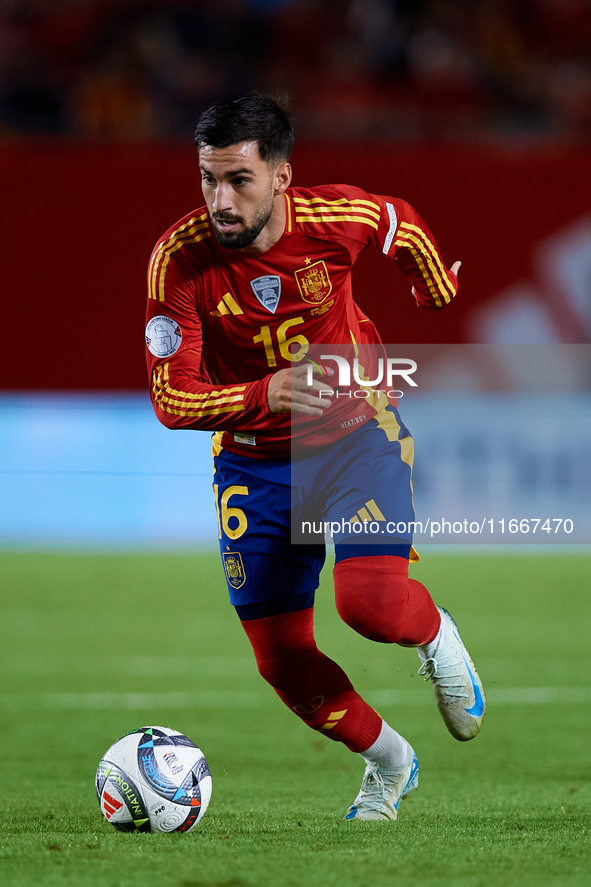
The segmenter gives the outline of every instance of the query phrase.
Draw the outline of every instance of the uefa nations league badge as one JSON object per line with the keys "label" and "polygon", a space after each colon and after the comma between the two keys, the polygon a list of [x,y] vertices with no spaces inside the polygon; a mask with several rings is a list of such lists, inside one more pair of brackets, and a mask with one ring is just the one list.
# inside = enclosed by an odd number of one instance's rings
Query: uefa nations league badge
{"label": "uefa nations league badge", "polygon": [[145,333],[145,338],[148,349],[155,357],[165,358],[170,356],[178,350],[182,341],[182,332],[177,322],[166,316],[160,315],[153,318],[148,322]]}
{"label": "uefa nations league badge", "polygon": [[253,292],[263,307],[271,313],[275,313],[281,294],[281,279],[276,275],[266,275],[253,280],[250,282]]}

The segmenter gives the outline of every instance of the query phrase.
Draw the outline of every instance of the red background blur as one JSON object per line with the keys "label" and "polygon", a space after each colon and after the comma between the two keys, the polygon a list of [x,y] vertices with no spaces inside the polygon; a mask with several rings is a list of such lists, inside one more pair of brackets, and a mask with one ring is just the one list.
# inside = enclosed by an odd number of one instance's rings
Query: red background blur
{"label": "red background blur", "polygon": [[[141,389],[146,387],[143,338],[146,266],[155,240],[177,219],[202,203],[196,154],[190,144],[83,145],[49,140],[0,146],[0,185],[4,214],[0,253],[4,315],[2,388],[6,390],[92,390]],[[417,310],[404,277],[377,251],[361,255],[354,272],[356,301],[376,321],[384,341],[393,343],[472,342],[474,312],[506,289],[535,277],[533,258],[541,241],[586,216],[591,206],[590,149],[567,147],[503,150],[496,147],[397,146],[359,141],[349,144],[297,143],[293,155],[294,182],[303,185],[344,182],[408,200],[421,214],[436,238],[448,265],[461,258],[459,299],[441,313]],[[587,342],[588,334],[568,302],[548,292],[539,296],[545,316],[551,320],[556,342]]]}

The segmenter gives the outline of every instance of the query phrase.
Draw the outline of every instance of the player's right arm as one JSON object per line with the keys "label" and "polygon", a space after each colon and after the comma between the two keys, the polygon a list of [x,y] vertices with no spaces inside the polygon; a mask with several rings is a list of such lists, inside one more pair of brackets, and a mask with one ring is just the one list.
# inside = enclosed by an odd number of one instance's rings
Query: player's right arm
{"label": "player's right arm", "polygon": [[236,431],[247,429],[258,430],[269,420],[270,412],[267,400],[268,375],[256,381],[213,384],[203,360],[203,334],[199,314],[200,276],[181,248],[166,253],[166,236],[156,245],[148,269],[148,300],[146,316],[146,355],[151,399],[157,417],[167,428]]}
{"label": "player's right arm", "polygon": [[[146,316],[146,353],[151,399],[157,418],[169,429],[223,430],[228,432],[268,430],[270,420],[273,416],[292,412],[320,415],[330,402],[311,391],[301,373],[288,368],[254,381],[213,384],[203,360],[203,333],[199,314],[200,276],[182,254],[170,255],[163,270],[162,247],[164,239],[155,248],[148,270],[148,302]],[[313,389],[327,387],[314,379]]]}

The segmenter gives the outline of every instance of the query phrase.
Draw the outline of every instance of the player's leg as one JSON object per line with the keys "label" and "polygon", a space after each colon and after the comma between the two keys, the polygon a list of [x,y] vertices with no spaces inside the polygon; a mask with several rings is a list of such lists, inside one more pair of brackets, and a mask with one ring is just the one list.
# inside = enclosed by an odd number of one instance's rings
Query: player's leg
{"label": "player's leg", "polygon": [[[334,740],[343,742],[351,751],[362,752],[375,742],[380,732],[381,718],[356,692],[342,668],[318,649],[314,635],[314,611],[313,607],[246,620],[251,607],[236,608],[244,629],[252,645],[260,674],[275,690],[284,703],[308,726],[323,733]],[[283,600],[285,608],[299,605],[309,596],[302,595]]]}
{"label": "player's leg", "polygon": [[455,623],[447,611],[435,605],[427,589],[418,581],[408,578],[408,560],[397,556],[372,556],[369,546],[342,546],[346,549],[355,547],[363,551],[361,556],[347,557],[337,544],[334,574],[336,607],[342,619],[359,633],[375,641],[416,647],[422,663],[419,672],[432,682],[438,708],[448,729],[455,738],[464,741],[474,738],[481,728],[485,707],[484,693],[480,679]]}
{"label": "player's leg", "polygon": [[[214,486],[218,511],[220,545],[230,596],[252,645],[260,673],[270,683],[287,706],[310,727],[360,753],[374,769],[367,775],[365,803],[359,809],[357,818],[394,819],[400,797],[416,786],[418,779],[416,760],[409,746],[356,692],[344,671],[318,649],[314,636],[313,601],[324,559],[324,545],[291,546],[290,542],[291,496],[289,466],[256,462],[225,453],[215,459]],[[386,788],[376,797],[375,786],[379,781],[374,768],[381,765],[384,769]]]}
{"label": "player's leg", "polygon": [[369,747],[379,735],[381,719],[355,692],[343,670],[318,650],[314,636],[313,602],[325,556],[324,544],[291,546],[292,485],[289,462],[261,462],[223,453],[215,459],[214,487],[218,504],[220,545],[230,597],[252,645],[260,672],[289,707],[308,724],[343,742],[355,752]]}
{"label": "player's leg", "polygon": [[[334,575],[336,608],[342,619],[358,633],[371,640],[408,646],[424,645],[434,640],[440,628],[441,620],[440,614],[430,594],[424,585],[408,576],[409,564],[408,555],[380,554],[385,550],[383,546],[344,543],[336,544]],[[404,551],[404,546],[400,545],[391,548]]]}
{"label": "player's leg", "polygon": [[461,741],[471,739],[479,732],[484,714],[484,695],[481,682],[453,621],[447,612],[436,606],[424,585],[407,575],[414,523],[411,477],[413,448],[411,439],[396,410],[389,406],[364,428],[352,434],[325,458],[323,466],[324,481],[333,493],[328,512],[331,520],[339,517],[344,530],[335,534],[336,560],[334,574],[337,609],[344,621],[365,637],[378,641],[416,647],[422,662],[421,671],[433,684],[438,707],[450,732]]}
{"label": "player's leg", "polygon": [[[410,744],[378,715],[355,690],[342,668],[318,649],[314,636],[313,607],[251,619],[245,618],[264,609],[259,607],[236,607],[253,648],[260,673],[275,690],[284,703],[309,726],[361,755],[367,764],[360,792],[346,814],[346,819],[396,819],[399,802],[418,786],[418,761]],[[305,606],[308,596],[300,595],[281,601],[274,601],[270,609]]]}

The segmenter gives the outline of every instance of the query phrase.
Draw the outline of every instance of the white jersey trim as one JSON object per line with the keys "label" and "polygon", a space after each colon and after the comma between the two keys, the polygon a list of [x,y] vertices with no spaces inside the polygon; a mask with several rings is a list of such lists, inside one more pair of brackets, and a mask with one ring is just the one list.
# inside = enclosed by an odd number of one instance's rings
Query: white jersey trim
{"label": "white jersey trim", "polygon": [[390,222],[389,230],[383,245],[383,253],[388,254],[390,248],[396,232],[398,224],[396,212],[393,204],[388,202],[386,205],[388,211]]}

